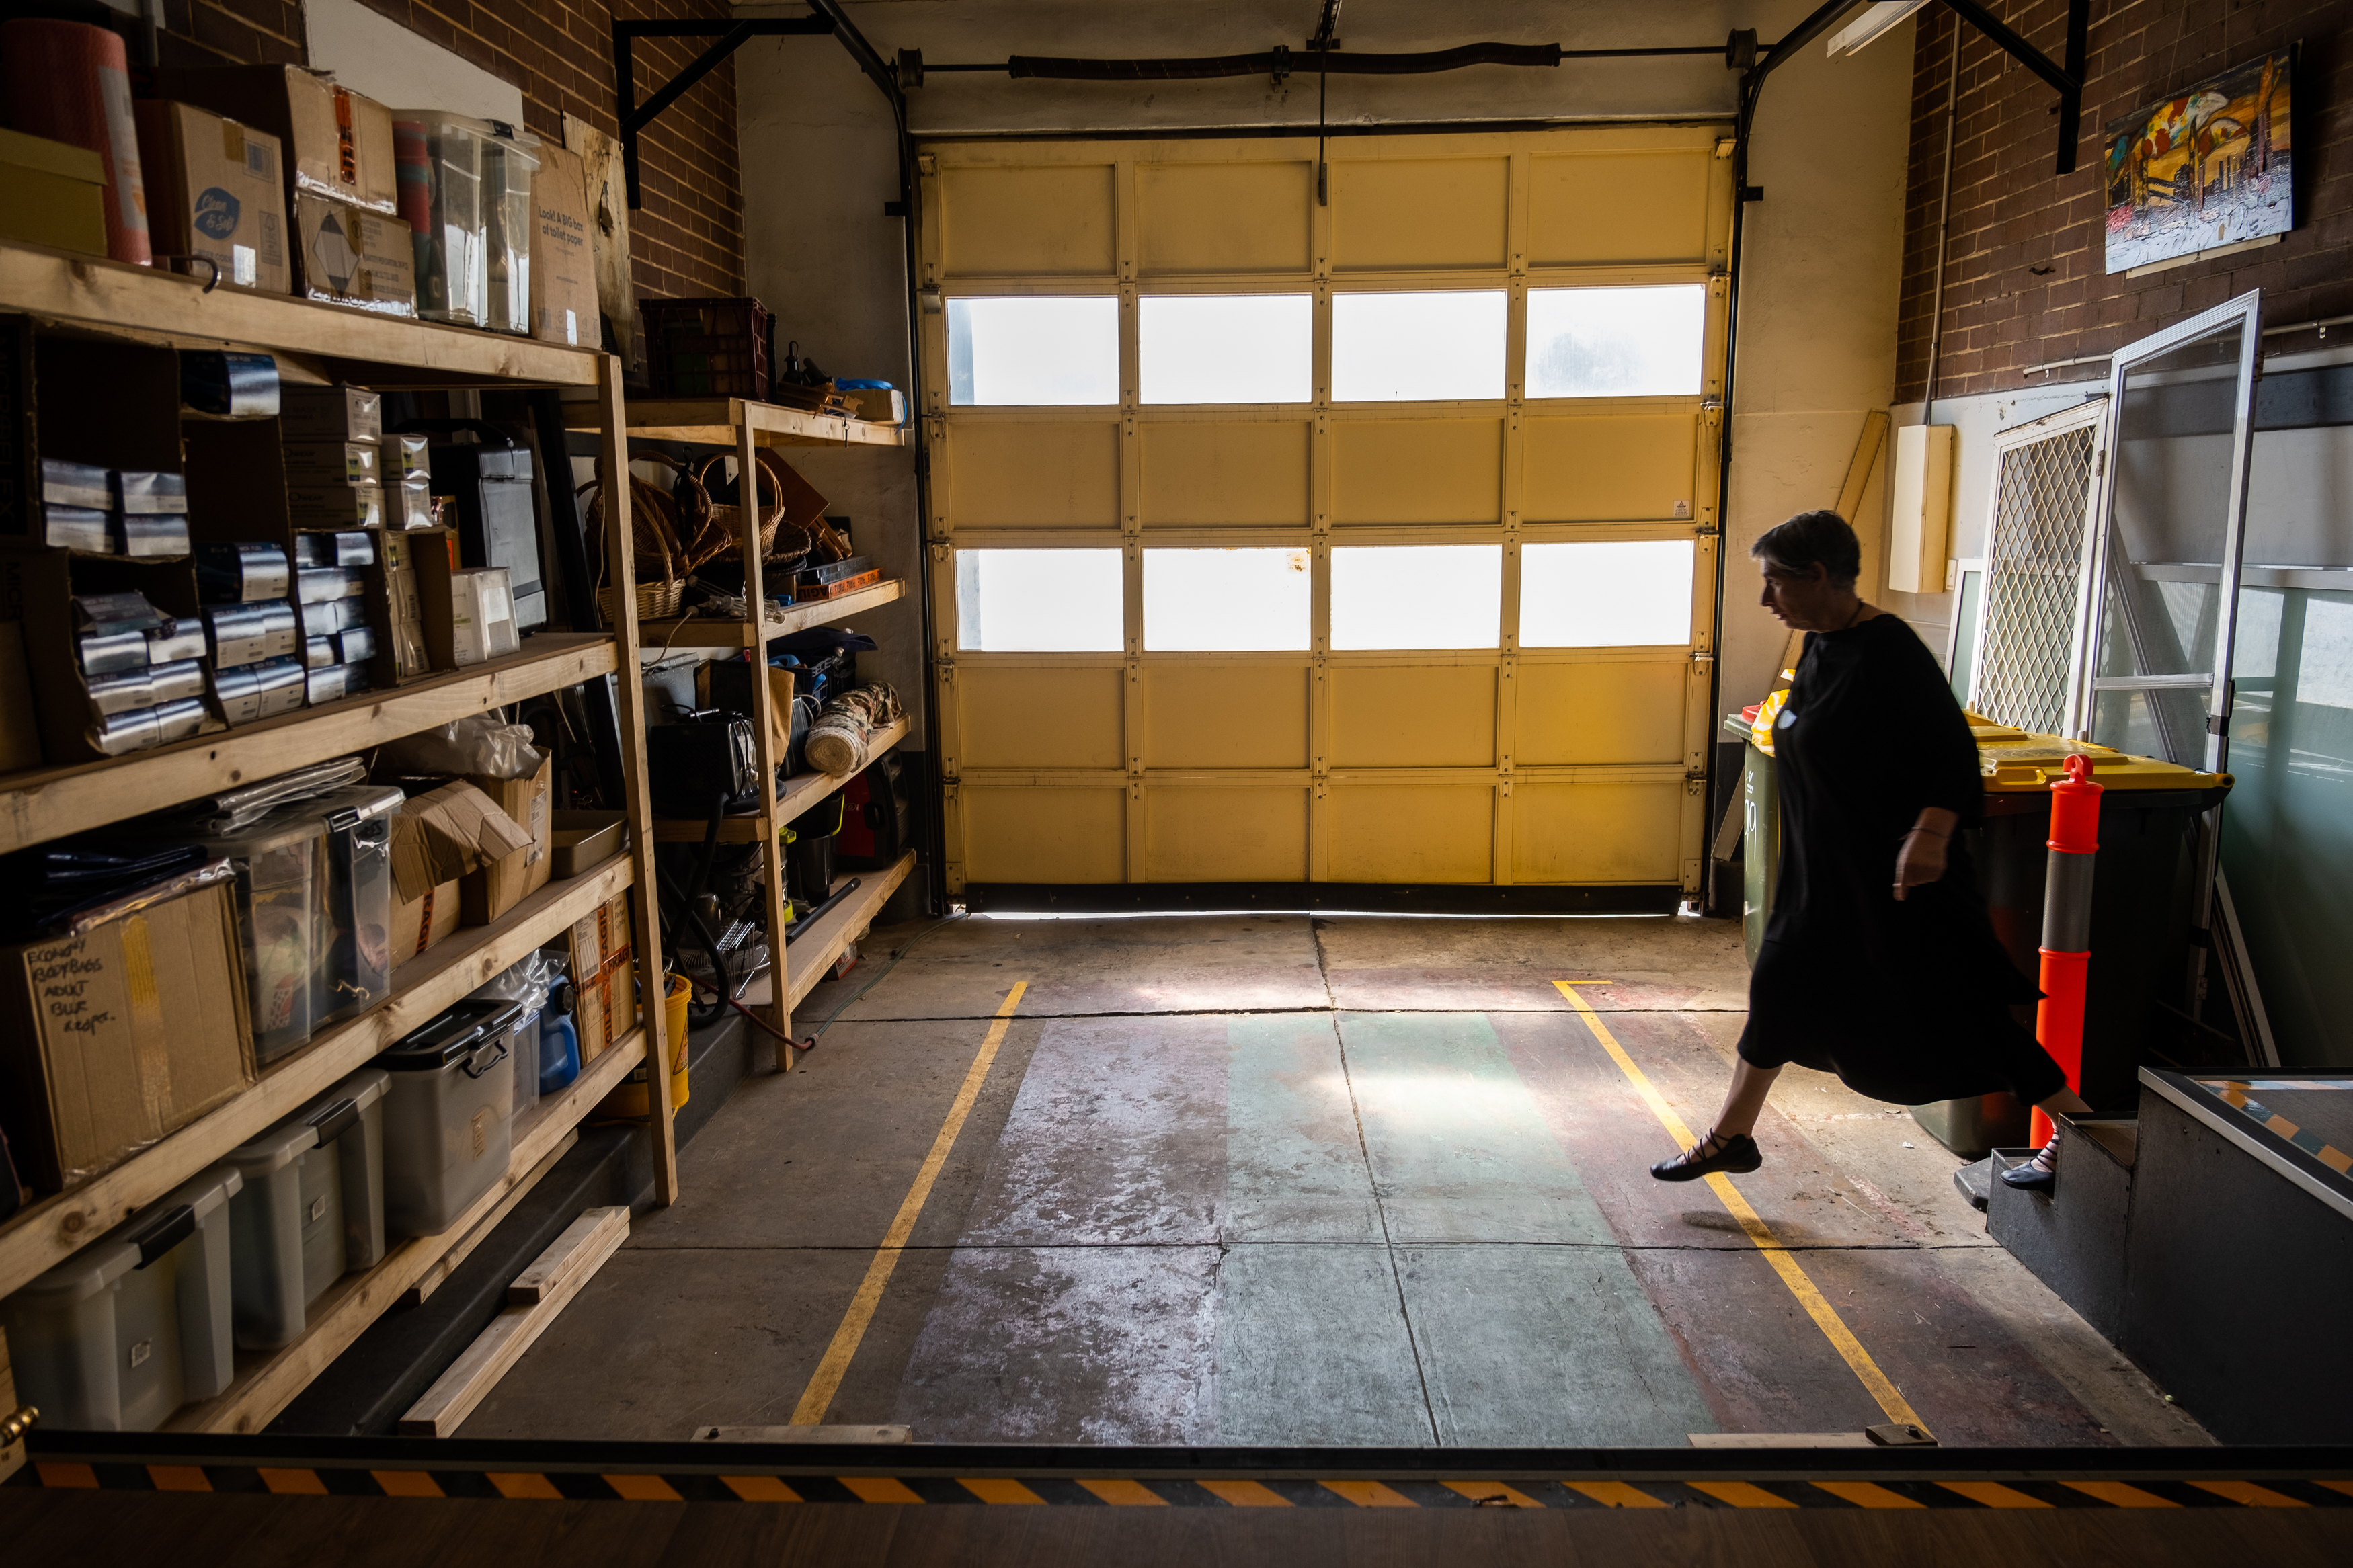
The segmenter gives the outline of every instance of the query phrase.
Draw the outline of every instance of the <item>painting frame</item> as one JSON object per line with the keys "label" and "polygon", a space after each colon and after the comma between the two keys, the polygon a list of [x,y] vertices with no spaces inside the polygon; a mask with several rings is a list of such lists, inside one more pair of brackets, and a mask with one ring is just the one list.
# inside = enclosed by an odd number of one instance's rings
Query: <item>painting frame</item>
{"label": "painting frame", "polygon": [[2178,92],[2145,104],[2104,125],[2101,164],[2105,200],[2105,271],[2110,275],[2186,261],[2211,250],[2263,242],[2294,229],[2297,218],[2294,171],[2294,85],[2297,49],[2290,44],[2208,76]]}

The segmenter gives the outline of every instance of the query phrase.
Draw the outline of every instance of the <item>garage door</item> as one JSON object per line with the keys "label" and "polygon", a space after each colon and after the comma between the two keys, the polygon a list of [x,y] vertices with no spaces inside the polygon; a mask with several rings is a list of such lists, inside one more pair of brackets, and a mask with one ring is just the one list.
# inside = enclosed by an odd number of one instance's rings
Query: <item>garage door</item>
{"label": "garage door", "polygon": [[1641,129],[1345,140],[1332,143],[1328,205],[1316,202],[1313,142],[939,142],[923,152],[922,262],[936,699],[951,890],[992,885],[1271,882],[1527,884],[1667,890],[1697,889],[1711,658],[1730,170],[1715,129]]}

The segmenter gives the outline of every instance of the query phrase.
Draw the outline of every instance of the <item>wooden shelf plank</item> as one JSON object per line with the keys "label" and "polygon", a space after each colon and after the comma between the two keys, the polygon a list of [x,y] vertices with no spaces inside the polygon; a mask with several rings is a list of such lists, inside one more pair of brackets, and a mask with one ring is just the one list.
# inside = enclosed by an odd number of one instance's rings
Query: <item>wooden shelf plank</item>
{"label": "wooden shelf plank", "polygon": [[[816,626],[834,622],[905,597],[908,586],[903,579],[891,579],[833,599],[787,606],[765,622],[765,637],[770,640]],[[650,620],[639,623],[641,657],[649,660],[666,652],[681,648],[717,647],[737,648],[750,647],[749,630],[743,620],[716,619]]]}
{"label": "wooden shelf plank", "polygon": [[268,1068],[255,1087],[122,1163],[62,1193],[39,1198],[0,1227],[0,1296],[5,1296],[321,1094],[387,1047],[540,946],[545,945],[633,881],[632,860],[623,852],[575,878],[552,882],[488,926],[465,928],[395,971],[393,994],[373,1010],[320,1034],[306,1048]]}
{"label": "wooden shelf plank", "polygon": [[916,856],[911,849],[885,870],[850,873],[861,880],[858,890],[818,919],[809,931],[786,948],[787,1006],[797,1007],[852,942],[864,934],[885,901],[903,883],[914,867]]}
{"label": "wooden shelf plank", "polygon": [[595,385],[602,353],[487,331],[448,326],[234,288],[206,289],[201,281],[158,268],[132,267],[99,257],[0,241],[0,300],[6,309],[96,331],[188,346],[218,347],[225,344],[326,359],[362,384],[467,385],[497,381],[508,384]]}
{"label": "wooden shelf plank", "polygon": [[900,447],[907,445],[907,427],[834,416],[823,416],[769,404],[726,398],[633,400],[628,405],[628,434],[634,437],[734,447],[738,420],[750,426],[759,445],[773,447],[818,446]]}
{"label": "wooden shelf plank", "polygon": [[185,1406],[163,1426],[165,1431],[245,1434],[259,1432],[393,1303],[414,1286],[442,1256],[459,1244],[520,1184],[535,1180],[546,1157],[644,1056],[646,1035],[639,1027],[586,1066],[573,1085],[528,1111],[515,1123],[508,1173],[439,1235],[398,1240],[374,1268],[346,1275],[311,1305],[304,1334],[288,1346],[268,1352],[240,1352],[238,1373],[229,1389],[214,1399]]}
{"label": "wooden shelf plank", "polygon": [[522,651],[506,659],[442,674],[406,687],[368,693],[123,757],[0,775],[0,854],[60,837],[371,747],[391,739],[611,673],[617,667],[617,645],[610,635],[543,633],[527,639]]}
{"label": "wooden shelf plank", "polygon": [[[849,778],[812,772],[788,777],[778,791],[776,822],[780,828],[848,783]],[[701,844],[705,837],[708,823],[687,819],[656,818],[654,836],[657,842]],[[725,844],[757,843],[764,837],[760,818],[756,814],[723,818],[719,842]],[[910,725],[903,717],[878,735],[870,751],[870,759],[878,758],[905,739]]]}

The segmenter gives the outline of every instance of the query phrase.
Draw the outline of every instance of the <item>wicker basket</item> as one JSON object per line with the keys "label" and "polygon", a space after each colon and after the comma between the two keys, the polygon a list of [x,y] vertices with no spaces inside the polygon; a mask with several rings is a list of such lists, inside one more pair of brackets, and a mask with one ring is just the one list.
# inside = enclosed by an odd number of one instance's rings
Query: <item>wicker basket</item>
{"label": "wicker basket", "polygon": [[[676,616],[681,607],[691,562],[681,542],[681,523],[690,523],[699,535],[708,531],[711,510],[709,495],[685,466],[659,454],[648,454],[645,460],[659,462],[675,470],[685,495],[684,506],[672,493],[634,475],[628,476],[633,547],[637,577],[634,613],[639,620]],[[604,475],[580,486],[580,493],[597,492],[587,507],[588,534],[600,544],[597,605],[608,625],[619,620],[621,605],[617,588],[605,584],[607,563],[601,548],[605,536],[603,511]]]}
{"label": "wicker basket", "polygon": [[[756,460],[772,502],[761,522],[758,535],[763,561],[785,566],[797,565],[807,554],[814,542],[807,528],[785,520],[791,502],[800,500],[804,510],[822,510],[824,500],[782,459],[765,449],[756,451]],[[741,560],[741,507],[712,500],[706,531],[688,552],[696,566],[712,560]],[[717,454],[705,460],[692,477],[708,496],[712,472],[726,461],[727,454]]]}

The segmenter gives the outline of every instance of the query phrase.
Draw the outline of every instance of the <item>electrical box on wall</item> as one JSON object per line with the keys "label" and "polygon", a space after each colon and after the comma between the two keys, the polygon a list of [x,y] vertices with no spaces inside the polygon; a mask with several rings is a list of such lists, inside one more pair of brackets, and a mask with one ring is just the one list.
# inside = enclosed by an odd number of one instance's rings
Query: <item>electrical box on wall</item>
{"label": "electrical box on wall", "polygon": [[1954,426],[1923,426],[1897,428],[1888,560],[1888,585],[1893,592],[1936,594],[1947,591],[1947,558],[1953,483]]}

